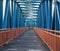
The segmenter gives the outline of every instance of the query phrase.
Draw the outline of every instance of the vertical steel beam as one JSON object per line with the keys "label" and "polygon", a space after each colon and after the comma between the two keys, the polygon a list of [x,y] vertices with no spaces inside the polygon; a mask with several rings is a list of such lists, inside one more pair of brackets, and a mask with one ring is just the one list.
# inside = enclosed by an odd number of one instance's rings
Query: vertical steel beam
{"label": "vertical steel beam", "polygon": [[59,28],[58,26],[59,29],[57,30],[60,30],[60,3],[58,1],[57,3],[57,10],[58,18]]}
{"label": "vertical steel beam", "polygon": [[[11,28],[11,24],[10,26],[11,22],[11,15],[10,10],[10,6],[9,4],[8,9],[7,20],[6,28]],[[10,5],[10,2],[9,3]]]}
{"label": "vertical steel beam", "polygon": [[55,6],[54,15],[53,19],[54,17],[53,22],[53,29],[55,30],[59,30],[59,23],[60,25],[59,20],[59,14],[60,16],[58,8],[59,3],[58,5],[56,0],[54,2]]}
{"label": "vertical steel beam", "polygon": [[42,22],[41,11],[41,5],[39,5],[39,8],[37,20],[37,27],[42,28]]}
{"label": "vertical steel beam", "polygon": [[46,17],[44,18],[46,18],[45,22],[46,20],[45,24],[46,30],[48,26],[49,26],[48,23],[48,18],[49,20],[48,13],[48,0],[46,0],[45,3],[45,7]]}
{"label": "vertical steel beam", "polygon": [[16,28],[16,15],[17,5],[13,0],[12,3],[12,22],[11,20],[12,24],[11,23],[12,27],[12,28]]}
{"label": "vertical steel beam", "polygon": [[19,21],[20,17],[19,19],[20,11],[20,9],[17,3],[16,4],[16,13],[15,18],[16,16],[15,20],[16,24],[15,22],[16,26],[16,28],[19,28]]}
{"label": "vertical steel beam", "polygon": [[41,11],[42,23],[42,28],[46,27],[44,26],[45,14],[45,3],[43,1],[41,4]]}
{"label": "vertical steel beam", "polygon": [[26,26],[24,24],[24,18],[22,14],[22,11],[21,13],[21,27],[22,27]]}
{"label": "vertical steel beam", "polygon": [[17,26],[19,29],[19,11],[20,11],[18,6],[17,9]]}
{"label": "vertical steel beam", "polygon": [[2,23],[2,27],[3,29],[7,27],[7,18],[9,6],[9,2],[10,1],[6,0],[6,4],[4,16],[4,19]]}
{"label": "vertical steel beam", "polygon": [[2,27],[2,11],[3,13],[2,8],[3,3],[2,5],[3,1],[1,0],[0,1],[0,30]]}
{"label": "vertical steel beam", "polygon": [[37,20],[36,24],[37,22],[37,27],[39,27],[39,22],[40,24],[39,19],[39,13],[40,9],[39,7],[38,14]]}
{"label": "vertical steel beam", "polygon": [[51,29],[55,30],[59,30],[59,23],[57,11],[56,7],[54,11],[53,22],[53,28]]}
{"label": "vertical steel beam", "polygon": [[21,11],[19,7],[18,8],[18,18],[17,16],[18,20],[18,26],[20,29],[21,25]]}
{"label": "vertical steel beam", "polygon": [[50,1],[46,0],[45,2],[45,6],[46,18],[46,28],[48,29],[52,29],[52,1]]}
{"label": "vertical steel beam", "polygon": [[22,20],[22,13],[20,11],[20,26],[22,29],[22,23],[23,25]]}
{"label": "vertical steel beam", "polygon": [[56,8],[55,13],[55,30],[59,30],[59,22],[57,10]]}
{"label": "vertical steel beam", "polygon": [[[47,24],[48,24],[47,27],[48,29],[52,29],[52,0],[49,0],[51,1],[47,1],[49,2],[48,7],[48,16],[49,18],[48,17],[49,20]],[[49,25],[49,26],[48,27],[48,25]]]}

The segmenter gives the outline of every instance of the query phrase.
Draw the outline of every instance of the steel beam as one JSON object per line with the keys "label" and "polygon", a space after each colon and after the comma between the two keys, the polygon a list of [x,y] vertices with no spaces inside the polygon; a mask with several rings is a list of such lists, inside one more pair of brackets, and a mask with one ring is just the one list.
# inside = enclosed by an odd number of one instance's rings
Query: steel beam
{"label": "steel beam", "polygon": [[39,8],[37,20],[37,27],[42,28],[42,22],[41,11],[41,6],[40,4]]}
{"label": "steel beam", "polygon": [[[7,14],[7,24],[6,24],[6,28],[11,28],[11,13],[10,13],[10,5],[8,6],[8,14]],[[9,3],[10,4],[10,3]]]}
{"label": "steel beam", "polygon": [[6,4],[4,16],[4,19],[2,23],[2,29],[8,28],[7,27],[7,19],[9,8],[9,2],[10,1],[6,0]]}
{"label": "steel beam", "polygon": [[58,15],[59,27],[58,27],[60,31],[60,3],[57,3],[57,13]]}
{"label": "steel beam", "polygon": [[18,27],[21,28],[21,10],[18,6]]}
{"label": "steel beam", "polygon": [[45,6],[46,18],[46,29],[52,29],[52,1],[50,1],[46,0],[45,2]]}
{"label": "steel beam", "polygon": [[25,27],[24,20],[24,18],[22,12],[21,13],[21,27]]}
{"label": "steel beam", "polygon": [[12,22],[11,26],[12,24],[12,28],[16,28],[16,15],[17,9],[17,5],[13,0],[12,2],[12,19],[11,24]]}
{"label": "steel beam", "polygon": [[2,7],[3,9],[2,4],[3,6],[2,2],[4,1],[0,0],[0,29],[2,29],[2,12],[3,14]]}
{"label": "steel beam", "polygon": [[45,16],[45,3],[43,1],[41,4],[41,11],[42,23],[42,28],[46,27],[44,26],[45,22],[44,24]]}

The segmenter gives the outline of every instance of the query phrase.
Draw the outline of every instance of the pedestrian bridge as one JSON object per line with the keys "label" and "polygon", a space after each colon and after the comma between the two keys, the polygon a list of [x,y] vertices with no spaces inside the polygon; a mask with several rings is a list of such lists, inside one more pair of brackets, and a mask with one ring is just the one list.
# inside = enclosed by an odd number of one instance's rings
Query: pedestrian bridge
{"label": "pedestrian bridge", "polygon": [[0,51],[60,51],[60,0],[0,0]]}

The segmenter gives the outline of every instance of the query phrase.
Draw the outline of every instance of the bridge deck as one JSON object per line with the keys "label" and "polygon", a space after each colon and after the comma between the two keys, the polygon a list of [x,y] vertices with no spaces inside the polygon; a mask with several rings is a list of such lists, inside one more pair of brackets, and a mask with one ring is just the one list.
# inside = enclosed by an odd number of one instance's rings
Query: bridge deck
{"label": "bridge deck", "polygon": [[34,30],[31,29],[27,31],[20,36],[19,36],[12,41],[0,48],[0,51],[50,51],[50,50],[42,40],[42,39],[38,37],[36,33],[35,34]]}

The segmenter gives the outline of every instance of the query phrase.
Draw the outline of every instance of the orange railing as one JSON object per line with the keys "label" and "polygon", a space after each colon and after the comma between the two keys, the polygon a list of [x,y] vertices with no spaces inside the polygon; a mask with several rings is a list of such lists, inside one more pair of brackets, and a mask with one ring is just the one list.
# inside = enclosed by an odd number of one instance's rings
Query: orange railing
{"label": "orange railing", "polygon": [[17,29],[13,29],[5,30],[7,29],[3,30],[0,30],[0,47],[4,45],[5,43],[10,41],[11,40],[12,40],[23,33],[24,32],[29,28],[15,28]]}
{"label": "orange railing", "polygon": [[55,33],[51,33],[51,30],[50,32],[48,31],[43,30],[45,29],[35,28],[34,28],[35,31],[38,35],[47,45],[50,49],[52,51],[60,51],[60,36],[56,34],[56,32],[54,30],[53,32],[55,32]]}

